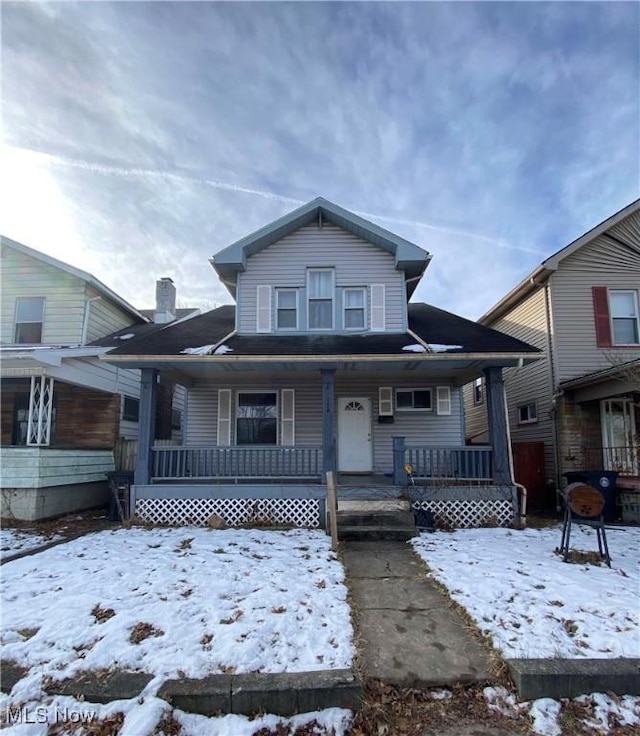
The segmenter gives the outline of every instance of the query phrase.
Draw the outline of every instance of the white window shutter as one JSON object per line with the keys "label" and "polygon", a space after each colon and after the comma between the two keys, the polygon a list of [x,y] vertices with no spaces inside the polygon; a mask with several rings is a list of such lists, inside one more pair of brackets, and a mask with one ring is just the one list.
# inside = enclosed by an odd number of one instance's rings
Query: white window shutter
{"label": "white window shutter", "polygon": [[217,444],[220,446],[229,446],[231,443],[231,389],[218,389],[218,412],[217,435]]}
{"label": "white window shutter", "polygon": [[257,285],[256,308],[256,332],[261,333],[271,332],[271,286],[267,285]]}
{"label": "white window shutter", "polygon": [[393,389],[390,387],[379,387],[378,413],[382,416],[393,416]]}
{"label": "white window shutter", "polygon": [[371,331],[384,331],[385,329],[386,318],[385,309],[385,284],[371,284]]}
{"label": "white window shutter", "polygon": [[437,386],[437,404],[436,411],[437,415],[451,415],[451,401],[450,388],[447,386]]}
{"label": "white window shutter", "polygon": [[295,445],[295,389],[282,389],[281,394],[281,445],[290,446]]}

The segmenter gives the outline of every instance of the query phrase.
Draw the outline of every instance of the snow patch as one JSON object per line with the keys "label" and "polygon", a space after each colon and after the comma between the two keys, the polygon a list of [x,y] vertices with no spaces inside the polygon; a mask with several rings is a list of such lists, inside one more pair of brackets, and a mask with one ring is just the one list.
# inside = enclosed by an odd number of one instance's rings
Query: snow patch
{"label": "snow patch", "polygon": [[197,347],[186,348],[181,351],[182,354],[193,355],[199,355],[203,356],[205,355],[209,355],[214,348],[216,344],[210,344]]}
{"label": "snow patch", "polygon": [[426,349],[423,345],[417,344],[410,344],[412,345],[407,345],[402,348],[403,351],[418,353],[425,353]]}
{"label": "snow patch", "polygon": [[436,353],[441,352],[446,352],[450,350],[463,349],[463,346],[459,345],[435,344],[429,342],[429,347],[432,351]]}
{"label": "snow patch", "polygon": [[532,731],[543,736],[561,736],[562,731],[558,723],[558,717],[560,713],[561,703],[549,698],[544,698],[534,701],[530,709],[529,713],[532,720]]}
{"label": "snow patch", "polygon": [[135,335],[134,333],[128,333],[118,337],[117,339],[122,340],[128,340],[136,336]]}
{"label": "snow patch", "polygon": [[214,354],[223,355],[225,354],[233,351],[233,349],[228,346],[224,344],[219,346],[215,349]]}

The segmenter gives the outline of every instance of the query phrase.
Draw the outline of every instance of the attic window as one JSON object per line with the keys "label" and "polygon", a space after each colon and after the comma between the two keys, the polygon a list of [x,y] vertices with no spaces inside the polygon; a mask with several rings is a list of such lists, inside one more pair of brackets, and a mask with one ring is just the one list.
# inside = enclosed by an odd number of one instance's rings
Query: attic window
{"label": "attic window", "polygon": [[15,334],[14,341],[17,344],[40,344],[42,341],[42,334],[44,310],[44,297],[36,297],[32,298],[16,298]]}

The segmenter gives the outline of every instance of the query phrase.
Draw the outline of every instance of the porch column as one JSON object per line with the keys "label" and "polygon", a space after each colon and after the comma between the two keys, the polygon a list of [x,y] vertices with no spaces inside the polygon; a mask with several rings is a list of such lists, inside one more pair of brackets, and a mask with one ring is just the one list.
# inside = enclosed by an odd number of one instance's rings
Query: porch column
{"label": "porch column", "polygon": [[155,408],[157,388],[157,370],[149,368],[142,368],[141,374],[139,413],[138,448],[134,479],[136,485],[149,485],[151,470],[151,449],[153,444],[155,432]]}
{"label": "porch column", "polygon": [[484,369],[486,388],[489,441],[493,449],[493,479],[496,484],[512,484],[509,457],[509,434],[507,420],[504,385],[501,367],[491,367]]}
{"label": "porch column", "polygon": [[30,446],[49,446],[51,438],[52,410],[53,404],[54,379],[44,376],[37,377],[32,376],[30,386],[27,440],[26,444]]}
{"label": "porch column", "polygon": [[323,469],[324,473],[335,470],[334,444],[335,426],[335,398],[334,385],[335,369],[321,369],[322,383],[322,415],[323,437]]}

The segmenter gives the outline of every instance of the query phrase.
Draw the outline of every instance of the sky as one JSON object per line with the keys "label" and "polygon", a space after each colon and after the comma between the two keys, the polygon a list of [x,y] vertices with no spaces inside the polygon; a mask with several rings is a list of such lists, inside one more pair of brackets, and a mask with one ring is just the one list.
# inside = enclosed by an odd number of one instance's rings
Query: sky
{"label": "sky", "polygon": [[223,2],[151,2],[1,3],[3,141],[0,164],[0,233],[91,273],[140,309],[153,306],[156,278],[173,277],[181,306],[211,307],[231,300],[207,261],[215,252],[319,195],[427,249],[434,257],[413,298],[476,319],[547,257],[640,196],[640,4],[620,2],[376,2]]}

